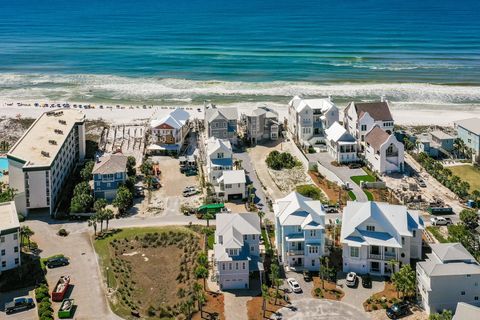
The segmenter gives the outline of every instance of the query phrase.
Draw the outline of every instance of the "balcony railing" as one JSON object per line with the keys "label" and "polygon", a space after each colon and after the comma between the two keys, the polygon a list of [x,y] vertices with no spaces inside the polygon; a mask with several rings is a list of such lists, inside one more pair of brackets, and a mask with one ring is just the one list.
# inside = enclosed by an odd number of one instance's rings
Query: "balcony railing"
{"label": "balcony railing", "polygon": [[368,259],[381,260],[389,260],[396,259],[396,253],[388,252],[383,255],[381,254],[376,254],[368,253]]}
{"label": "balcony railing", "polygon": [[376,254],[368,253],[368,259],[383,260],[382,257],[382,255],[380,254]]}
{"label": "balcony railing", "polygon": [[303,249],[299,250],[294,250],[292,249],[287,251],[287,255],[293,256],[294,255],[304,255],[304,251]]}

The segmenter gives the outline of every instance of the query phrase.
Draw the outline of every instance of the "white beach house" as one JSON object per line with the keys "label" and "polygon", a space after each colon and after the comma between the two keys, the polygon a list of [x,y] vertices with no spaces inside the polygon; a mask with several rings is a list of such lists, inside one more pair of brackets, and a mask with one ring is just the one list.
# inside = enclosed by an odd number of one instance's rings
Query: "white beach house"
{"label": "white beach house", "polygon": [[427,261],[417,262],[417,299],[425,310],[429,313],[441,312],[443,309],[454,310],[458,302],[464,302],[476,306],[480,306],[480,265],[470,253],[459,243],[440,243],[431,245],[432,252],[427,255]]}
{"label": "white beach house", "polygon": [[168,151],[179,152],[183,144],[185,138],[189,131],[189,113],[182,109],[179,108],[162,118],[152,120],[150,125],[151,129],[151,141],[154,146],[150,146],[149,148],[160,151]]}
{"label": "white beach house", "polygon": [[247,198],[246,179],[246,175],[244,170],[225,170],[220,178],[218,178],[218,186],[215,186],[215,191],[218,197],[228,201],[236,199],[239,200]]}
{"label": "white beach house", "polygon": [[288,108],[288,129],[296,141],[303,145],[314,145],[323,142],[325,135],[324,131],[334,123],[339,120],[339,110],[331,100],[330,98],[314,99],[304,99],[296,95],[289,103]]}
{"label": "white beach house", "polygon": [[9,179],[10,187],[16,190],[15,204],[18,212],[27,215],[32,209],[46,209],[52,216],[54,214],[65,184],[77,163],[83,161],[85,157],[85,116],[82,112],[71,109],[54,110],[43,113],[29,128],[10,150],[7,155],[9,168]]}
{"label": "white beach house", "polygon": [[399,172],[403,172],[404,168],[404,147],[403,143],[399,142],[394,134],[389,134],[377,125],[376,125],[365,135],[365,149],[364,154],[368,167],[379,174]]}
{"label": "white beach house", "polygon": [[343,272],[353,271],[361,274],[386,275],[392,272],[392,265],[388,262],[392,260],[398,262],[395,268],[399,268],[405,264],[409,264],[412,259],[420,259],[422,252],[422,241],[423,221],[416,213],[408,211],[405,206],[376,202],[349,202],[343,212],[341,239],[343,254]]}
{"label": "white beach house", "polygon": [[20,225],[14,201],[8,202],[0,203],[0,274],[4,271],[18,267],[21,263],[20,248]]}
{"label": "white beach house", "polygon": [[234,213],[232,214],[216,214],[216,220],[215,241],[214,250],[215,272],[217,281],[221,290],[238,289],[249,289],[249,283],[250,273],[256,271],[263,269],[260,262],[259,243],[261,235],[260,224],[260,220],[257,214],[253,213]]}
{"label": "white beach house", "polygon": [[377,125],[389,134],[393,134],[394,125],[394,121],[390,111],[389,105],[387,101],[381,101],[379,102],[363,102],[365,103],[350,102],[344,111],[344,125],[348,132],[356,138],[362,150],[363,150],[365,137],[368,132],[376,125]]}
{"label": "white beach house", "polygon": [[287,267],[294,269],[318,270],[319,266],[319,257],[324,256],[325,232],[325,213],[320,201],[316,201],[303,196],[296,192],[293,192],[283,198],[277,199],[273,206],[276,227],[275,240],[279,256],[280,262]]}
{"label": "white beach house", "polygon": [[329,128],[325,130],[326,138],[327,150],[329,154],[335,161],[339,163],[343,163],[354,162],[358,160],[357,155],[357,143],[354,137],[341,125],[337,122],[335,122]]}

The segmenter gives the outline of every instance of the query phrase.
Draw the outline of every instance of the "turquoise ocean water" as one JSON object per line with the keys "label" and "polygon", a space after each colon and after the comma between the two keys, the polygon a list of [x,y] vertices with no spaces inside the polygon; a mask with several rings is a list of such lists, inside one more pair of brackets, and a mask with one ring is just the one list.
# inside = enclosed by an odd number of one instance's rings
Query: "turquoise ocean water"
{"label": "turquoise ocean water", "polygon": [[75,0],[0,0],[0,100],[16,100],[20,99],[39,100],[175,104],[200,103],[207,98],[222,103],[245,101],[284,101],[293,94],[318,96],[327,95],[346,100],[376,98],[384,94],[389,100],[410,103],[477,105],[480,101],[480,1],[348,0],[325,1],[317,0],[245,0],[241,1],[201,0]]}

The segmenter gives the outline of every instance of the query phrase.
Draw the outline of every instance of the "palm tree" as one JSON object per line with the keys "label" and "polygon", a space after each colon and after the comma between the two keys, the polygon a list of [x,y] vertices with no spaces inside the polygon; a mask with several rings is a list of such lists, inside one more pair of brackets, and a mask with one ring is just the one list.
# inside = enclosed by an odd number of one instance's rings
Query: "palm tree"
{"label": "palm tree", "polygon": [[206,287],[206,280],[208,276],[209,272],[207,268],[205,266],[199,265],[195,270],[195,274],[197,279],[198,279],[202,278],[204,283],[204,287]]}
{"label": "palm tree", "polygon": [[325,283],[324,279],[325,273],[325,265],[328,260],[328,257],[324,256],[322,256],[319,258],[320,266],[319,265],[320,270],[319,271],[322,283],[322,288],[324,291],[325,287]]}
{"label": "palm tree", "polygon": [[392,259],[387,262],[389,266],[391,271],[390,276],[390,280],[392,281],[393,274],[395,273],[396,267],[399,263],[400,262],[394,259]]}
{"label": "palm tree", "polygon": [[261,211],[258,211],[257,213],[259,217],[260,221],[260,228],[262,231],[263,225],[263,219],[265,216],[265,212]]}
{"label": "palm tree", "polygon": [[207,229],[210,225],[209,226],[210,221],[209,223],[210,220],[215,218],[214,215],[215,214],[211,214],[213,213],[207,211],[203,216],[203,218],[207,220]]}
{"label": "palm tree", "polygon": [[88,223],[88,227],[93,226],[94,230],[94,236],[96,236],[97,226],[97,219],[95,215],[93,215],[89,218]]}
{"label": "palm tree", "polygon": [[196,295],[196,297],[198,304],[198,308],[200,312],[200,315],[202,315],[202,310],[203,304],[205,301],[205,296],[203,293],[203,286],[197,282],[196,281],[193,285],[193,289]]}
{"label": "palm tree", "polygon": [[262,304],[263,318],[265,318],[266,307],[266,303],[267,301],[270,297],[269,289],[266,284],[263,284],[261,288],[262,294]]}
{"label": "palm tree", "polygon": [[271,276],[270,274],[272,284],[275,288],[275,300],[274,304],[276,305],[277,304],[278,292],[278,288],[280,284],[279,279],[279,266],[275,263],[273,263],[270,268],[271,268]]}
{"label": "palm tree", "polygon": [[34,235],[34,232],[28,227],[30,226],[22,226],[20,229],[21,241],[21,245],[22,245],[24,241],[23,242],[24,237],[27,241],[28,245],[28,249],[30,249],[30,237]]}
{"label": "palm tree", "polygon": [[104,218],[106,222],[106,230],[108,230],[109,224],[109,220],[113,219],[114,217],[113,211],[110,209],[103,209],[104,217]]}

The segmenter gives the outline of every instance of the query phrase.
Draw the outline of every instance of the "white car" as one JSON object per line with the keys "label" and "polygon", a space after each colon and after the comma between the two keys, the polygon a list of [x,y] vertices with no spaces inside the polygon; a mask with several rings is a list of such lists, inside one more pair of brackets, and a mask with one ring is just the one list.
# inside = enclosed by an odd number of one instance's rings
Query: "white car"
{"label": "white car", "polygon": [[355,272],[349,272],[346,277],[346,285],[349,287],[355,287],[357,283],[358,279],[358,278]]}
{"label": "white car", "polygon": [[288,278],[287,281],[288,284],[290,288],[291,288],[293,292],[297,293],[301,293],[302,291],[302,290],[298,282],[293,278]]}
{"label": "white car", "polygon": [[450,218],[440,217],[434,217],[430,219],[431,223],[435,226],[439,225],[439,226],[443,225],[446,226],[452,224],[452,222]]}

